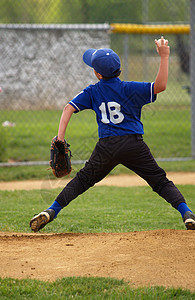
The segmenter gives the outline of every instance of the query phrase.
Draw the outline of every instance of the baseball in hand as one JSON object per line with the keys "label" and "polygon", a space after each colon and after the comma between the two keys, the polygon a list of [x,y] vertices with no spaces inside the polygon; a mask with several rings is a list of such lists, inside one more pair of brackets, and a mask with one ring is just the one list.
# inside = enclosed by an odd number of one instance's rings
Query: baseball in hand
{"label": "baseball in hand", "polygon": [[0,86],[0,92],[2,92],[2,88]]}
{"label": "baseball in hand", "polygon": [[[157,42],[160,47],[163,43],[163,45],[164,45],[166,41],[164,38],[162,39],[158,39]],[[163,42],[161,45],[161,40],[163,40]]]}

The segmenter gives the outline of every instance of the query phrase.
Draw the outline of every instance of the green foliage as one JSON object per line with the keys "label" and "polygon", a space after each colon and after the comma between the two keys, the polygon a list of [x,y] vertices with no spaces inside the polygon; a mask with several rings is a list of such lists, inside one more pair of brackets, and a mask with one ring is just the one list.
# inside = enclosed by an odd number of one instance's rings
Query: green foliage
{"label": "green foliage", "polygon": [[194,299],[195,293],[191,292],[188,290],[169,288],[167,289],[163,287],[134,288],[125,281],[109,278],[102,278],[70,277],[58,280],[54,282],[46,282],[35,280],[25,279],[21,280],[8,278],[0,279],[0,295],[1,299],[13,299],[17,300],[28,299],[87,299],[93,300],[104,299],[122,300],[120,299],[145,300],[167,300],[171,299],[184,300],[189,300]]}
{"label": "green foliage", "polygon": [[172,23],[183,20],[186,21],[189,16],[189,1],[183,0],[179,0],[174,1],[172,0],[171,3],[168,1],[149,0],[149,18],[150,22],[168,22]]}
{"label": "green foliage", "polygon": [[[147,14],[145,9],[143,7],[144,2],[141,0],[105,0],[103,1],[87,0],[15,0],[0,0],[0,13],[1,23],[106,23],[104,22],[113,23],[140,23],[144,22],[142,13]],[[187,14],[189,7],[189,1],[183,0],[175,0],[171,2],[171,8],[169,0],[150,0],[148,6],[148,12],[147,21],[154,22],[173,22],[178,21],[189,22],[189,13]]]}

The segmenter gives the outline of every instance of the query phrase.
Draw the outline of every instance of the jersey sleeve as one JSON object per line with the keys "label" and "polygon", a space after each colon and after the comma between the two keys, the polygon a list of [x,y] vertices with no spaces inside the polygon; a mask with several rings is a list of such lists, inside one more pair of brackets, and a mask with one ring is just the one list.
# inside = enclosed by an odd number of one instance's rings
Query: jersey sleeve
{"label": "jersey sleeve", "polygon": [[132,81],[130,85],[130,93],[133,97],[131,98],[134,98],[134,103],[135,101],[137,105],[142,107],[143,105],[154,102],[156,100],[156,96],[154,93],[154,82],[150,83],[151,82],[134,82]]}
{"label": "jersey sleeve", "polygon": [[78,94],[70,101],[69,100],[69,104],[73,106],[76,110],[75,112],[77,113],[77,112],[87,109],[91,109],[92,107],[91,97],[90,94],[87,89],[85,89]]}

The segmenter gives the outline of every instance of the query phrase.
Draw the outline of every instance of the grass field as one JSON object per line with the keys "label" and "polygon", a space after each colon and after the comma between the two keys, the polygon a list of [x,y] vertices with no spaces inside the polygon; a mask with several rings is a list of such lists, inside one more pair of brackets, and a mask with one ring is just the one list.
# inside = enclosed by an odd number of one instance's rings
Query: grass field
{"label": "grass field", "polygon": [[194,300],[195,294],[187,290],[160,287],[142,288],[131,288],[127,283],[122,280],[117,280],[109,278],[89,278],[71,277],[62,279],[54,282],[45,282],[34,280],[24,279],[26,280],[6,279],[0,279],[0,295],[1,299],[14,299],[18,300],[25,299],[79,299],[94,300],[98,299],[125,300],[133,299],[134,300],[170,300],[174,299],[181,300]]}
{"label": "grass field", "polygon": [[[124,232],[160,229],[162,228],[185,229],[179,213],[169,205],[148,187],[99,187],[95,186],[85,193],[79,196],[78,199],[73,201],[62,211],[57,219],[41,231],[44,232],[82,232],[86,233],[91,232]],[[62,189],[54,189],[50,190],[42,189],[41,190],[25,191],[0,191],[0,204],[1,208],[0,223],[1,232],[2,231],[30,232],[29,221],[33,215],[49,207],[61,190]],[[180,186],[181,191],[185,195],[190,207],[195,210],[195,186],[192,185]]]}
{"label": "grass field", "polygon": [[[57,135],[61,111],[46,110],[44,111],[1,111],[0,120],[0,125],[6,120],[15,123],[15,127],[0,127],[1,147],[3,151],[0,152],[0,161],[5,161],[9,160],[18,161],[44,161],[49,160],[49,152],[50,142],[53,136]],[[145,130],[145,140],[149,145],[154,156],[159,158],[168,157],[191,157],[191,138],[190,127],[191,121],[190,107],[187,98],[185,105],[182,101],[179,106],[176,101],[168,105],[167,100],[163,100],[158,103],[153,105],[149,105],[144,108],[142,116],[142,120]],[[73,115],[67,130],[66,138],[70,144],[73,154],[73,160],[87,159],[92,151],[98,138],[97,131],[97,126],[95,120],[95,114],[90,111],[84,111],[77,114]]]}
{"label": "grass field", "polygon": [[[150,230],[162,228],[185,229],[179,213],[175,210],[163,200],[148,187],[130,187],[126,188],[110,187],[94,187],[74,201],[60,213],[57,219],[42,230],[42,233],[47,232],[120,232]],[[134,288],[126,282],[109,278],[100,278],[71,277],[60,279],[54,282],[44,282],[37,280],[24,279],[20,280],[8,278],[0,279],[0,298],[4,299],[102,299],[183,299],[195,299],[195,293],[181,289],[158,287]],[[23,191],[0,191],[0,204],[1,208],[0,223],[1,231],[30,232],[29,221],[34,214],[48,207],[60,190],[56,189],[48,191],[48,190]],[[195,204],[193,200],[195,197],[195,186],[186,185],[178,187],[185,196],[187,201],[192,209],[195,210]]]}

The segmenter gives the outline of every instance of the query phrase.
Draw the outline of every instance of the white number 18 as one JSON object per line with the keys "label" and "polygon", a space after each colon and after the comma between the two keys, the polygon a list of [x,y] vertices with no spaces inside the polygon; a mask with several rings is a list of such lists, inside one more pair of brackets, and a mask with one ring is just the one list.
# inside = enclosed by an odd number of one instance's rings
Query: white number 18
{"label": "white number 18", "polygon": [[102,117],[101,121],[106,124],[107,124],[111,122],[115,124],[118,124],[122,122],[124,118],[124,116],[121,112],[120,110],[121,108],[120,104],[116,102],[108,102],[107,105],[109,113],[109,120],[108,118],[106,108],[106,104],[105,102],[101,102],[103,103],[99,106],[100,112],[101,110]]}

